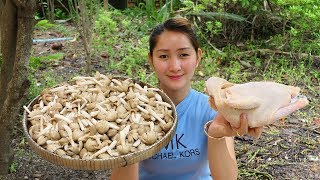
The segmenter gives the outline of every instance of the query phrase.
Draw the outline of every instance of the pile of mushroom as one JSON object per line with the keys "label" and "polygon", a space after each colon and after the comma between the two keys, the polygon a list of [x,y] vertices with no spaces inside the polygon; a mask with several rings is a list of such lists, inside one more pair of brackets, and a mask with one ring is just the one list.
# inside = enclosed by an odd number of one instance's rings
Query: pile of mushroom
{"label": "pile of mushroom", "polygon": [[73,78],[72,84],[65,83],[57,87],[49,89],[45,89],[40,95],[36,103],[30,110],[24,106],[25,111],[28,113],[28,133],[35,142],[47,150],[60,156],[68,158],[93,159],[98,158],[103,159],[127,154],[146,149],[146,148],[160,140],[172,127],[174,122],[173,113],[171,105],[163,100],[158,89],[146,86],[142,86],[130,79],[122,79],[104,75],[97,72],[94,77],[77,77]]}

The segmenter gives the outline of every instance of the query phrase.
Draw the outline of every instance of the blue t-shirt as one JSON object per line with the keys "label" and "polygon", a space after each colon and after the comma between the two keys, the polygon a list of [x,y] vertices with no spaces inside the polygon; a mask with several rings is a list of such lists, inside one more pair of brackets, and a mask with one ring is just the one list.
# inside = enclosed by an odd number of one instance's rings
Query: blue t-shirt
{"label": "blue t-shirt", "polygon": [[185,99],[176,106],[178,121],[176,132],[169,144],[162,149],[156,154],[150,158],[139,163],[139,175],[140,179],[164,180],[179,179],[183,180],[198,179],[204,180],[211,179],[208,160],[207,149],[207,138],[203,130],[203,128],[206,122],[213,119],[216,113],[210,106],[208,102],[208,96],[193,89],[191,89]]}

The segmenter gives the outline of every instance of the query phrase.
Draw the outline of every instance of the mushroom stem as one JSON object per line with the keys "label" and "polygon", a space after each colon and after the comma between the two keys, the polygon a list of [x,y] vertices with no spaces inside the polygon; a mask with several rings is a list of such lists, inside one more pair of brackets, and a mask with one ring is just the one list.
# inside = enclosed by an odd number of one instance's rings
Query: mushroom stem
{"label": "mushroom stem", "polygon": [[157,93],[155,93],[155,97],[157,101],[163,102],[161,95],[160,95]]}
{"label": "mushroom stem", "polygon": [[115,83],[119,86],[122,86],[122,84],[119,80],[115,79],[110,80]]}
{"label": "mushroom stem", "polygon": [[109,126],[111,128],[118,130],[121,128],[116,125],[107,121],[106,122]]}
{"label": "mushroom stem", "polygon": [[146,103],[150,102],[149,101],[149,99],[147,99],[147,98],[143,96],[138,93],[135,93],[137,98],[142,101]]}
{"label": "mushroom stem", "polygon": [[40,111],[43,113],[47,112],[48,110],[51,106],[48,105],[48,106],[43,107]]}
{"label": "mushroom stem", "polygon": [[81,107],[82,110],[88,102],[83,96],[79,96],[79,98],[81,98],[84,102]]}
{"label": "mushroom stem", "polygon": [[52,125],[52,124],[49,123],[47,127],[42,130],[36,135],[35,136],[34,138],[37,139],[42,135],[46,133],[51,129]]}
{"label": "mushroom stem", "polygon": [[138,147],[140,145],[141,141],[139,138],[138,140],[133,143],[132,146],[134,147]]}
{"label": "mushroom stem", "polygon": [[125,97],[127,95],[125,94],[127,93],[123,92],[119,94],[118,97],[121,98]]}
{"label": "mushroom stem", "polygon": [[72,131],[70,127],[66,125],[63,126],[67,133],[70,140],[71,146],[75,147],[76,145],[77,144],[73,141],[72,132]]}
{"label": "mushroom stem", "polygon": [[78,119],[78,123],[80,127],[80,128],[83,132],[85,129],[84,125],[83,124],[80,119]]}
{"label": "mushroom stem", "polygon": [[85,118],[90,119],[91,119],[91,118],[90,114],[85,111],[86,110],[81,110],[81,113]]}
{"label": "mushroom stem", "polygon": [[61,87],[57,87],[50,90],[50,92],[54,92],[63,91],[65,90],[65,86],[59,86]]}
{"label": "mushroom stem", "polygon": [[55,118],[62,120],[68,123],[69,125],[72,121],[64,116],[59,114],[55,114],[54,117]]}
{"label": "mushroom stem", "polygon": [[78,114],[80,114],[81,110],[80,101],[78,104]]}
{"label": "mushroom stem", "polygon": [[135,82],[134,86],[141,91],[145,93],[147,93],[147,91],[138,84],[136,83]]}
{"label": "mushroom stem", "polygon": [[140,122],[141,114],[137,113],[132,113],[131,116],[132,121],[135,123],[139,123]]}
{"label": "mushroom stem", "polygon": [[123,98],[119,98],[122,104],[127,105],[127,103]]}
{"label": "mushroom stem", "polygon": [[155,103],[166,106],[166,107],[171,108],[171,105],[168,103],[160,101],[155,101]]}
{"label": "mushroom stem", "polygon": [[93,125],[96,125],[97,121],[96,119],[92,118],[90,120]]}
{"label": "mushroom stem", "polygon": [[116,146],[117,142],[115,139],[109,146],[106,146],[102,148],[95,153],[90,157],[90,159],[94,158],[101,154],[105,152],[107,152],[107,151],[112,149]]}
{"label": "mushroom stem", "polygon": [[91,79],[100,86],[102,87],[104,85],[99,82],[99,81],[94,78]]}
{"label": "mushroom stem", "polygon": [[148,112],[154,117],[162,123],[165,124],[166,122],[160,118],[158,114],[154,111],[153,111],[151,107],[148,106],[146,107]]}
{"label": "mushroom stem", "polygon": [[141,111],[147,114],[149,114],[149,112],[145,109],[138,105],[137,104],[137,108]]}
{"label": "mushroom stem", "polygon": [[126,144],[125,141],[126,137],[128,134],[130,129],[130,125],[127,125],[124,129],[120,131],[120,141],[121,145],[125,145]]}
{"label": "mushroom stem", "polygon": [[108,114],[108,112],[98,104],[97,103],[96,107],[105,114]]}

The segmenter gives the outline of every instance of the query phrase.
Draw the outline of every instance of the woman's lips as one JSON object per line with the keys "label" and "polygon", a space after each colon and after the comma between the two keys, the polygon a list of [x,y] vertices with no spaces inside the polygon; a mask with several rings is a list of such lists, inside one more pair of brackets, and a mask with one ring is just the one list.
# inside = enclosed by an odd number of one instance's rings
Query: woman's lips
{"label": "woman's lips", "polygon": [[173,75],[171,76],[167,76],[172,80],[177,80],[181,79],[182,75]]}

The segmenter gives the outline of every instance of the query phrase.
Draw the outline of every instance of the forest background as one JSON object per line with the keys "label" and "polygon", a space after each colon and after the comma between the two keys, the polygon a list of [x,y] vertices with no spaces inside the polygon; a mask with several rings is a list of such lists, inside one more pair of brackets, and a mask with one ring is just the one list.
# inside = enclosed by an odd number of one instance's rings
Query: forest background
{"label": "forest background", "polygon": [[[69,80],[74,76],[85,75],[93,75],[96,71],[107,74],[115,74],[134,78],[156,86],[157,80],[147,61],[148,45],[148,38],[152,27],[170,17],[181,16],[190,19],[195,26],[204,54],[202,62],[196,73],[192,86],[199,91],[203,91],[205,80],[211,76],[219,76],[227,79],[231,82],[237,83],[267,80],[301,87],[303,95],[307,96],[311,103],[306,108],[291,115],[284,121],[280,121],[265,128],[261,138],[257,140],[247,137],[236,138],[236,149],[240,172],[239,179],[320,179],[320,116],[319,112],[320,78],[320,2],[316,0],[276,0],[272,1],[264,0],[224,0],[220,1],[204,0],[168,0],[164,1],[144,0],[124,1],[119,10],[114,7],[118,4],[90,0],[68,1],[49,1],[41,1],[41,6],[32,17],[36,20],[33,31],[33,43],[28,61],[28,78],[30,84],[23,104],[27,104],[43,90]],[[67,168],[57,166],[43,160],[31,150],[26,141],[21,127],[22,113],[18,119],[12,119],[13,129],[10,143],[13,148],[14,157],[8,168],[9,175],[0,176],[0,179],[27,179],[31,178],[46,179],[108,179],[109,172],[101,171],[95,172],[71,170]],[[59,38],[66,38],[62,41],[55,41]],[[76,9],[84,8],[81,12]],[[0,55],[0,62],[4,61]]]}

